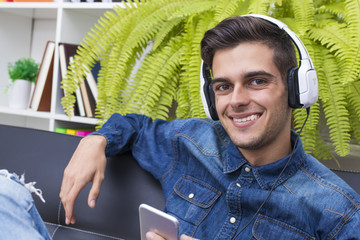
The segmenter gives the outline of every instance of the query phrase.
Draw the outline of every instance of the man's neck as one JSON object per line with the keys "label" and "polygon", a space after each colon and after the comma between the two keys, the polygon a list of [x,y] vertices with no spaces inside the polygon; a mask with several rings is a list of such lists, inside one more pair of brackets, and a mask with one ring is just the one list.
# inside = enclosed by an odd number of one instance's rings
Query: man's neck
{"label": "man's neck", "polygon": [[279,140],[255,150],[243,149],[238,148],[242,154],[249,163],[254,166],[259,166],[269,164],[279,160],[285,157],[291,153],[292,149],[290,137],[290,132],[288,136],[289,137],[284,137]]}

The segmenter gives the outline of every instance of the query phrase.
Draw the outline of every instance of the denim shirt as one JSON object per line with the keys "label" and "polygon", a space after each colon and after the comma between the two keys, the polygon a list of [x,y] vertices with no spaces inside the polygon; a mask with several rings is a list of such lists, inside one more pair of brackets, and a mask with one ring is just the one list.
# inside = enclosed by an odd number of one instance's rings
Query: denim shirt
{"label": "denim shirt", "polygon": [[[275,162],[261,166],[252,166],[232,143],[220,122],[204,119],[178,119],[171,122],[160,120],[153,121],[146,116],[131,114],[124,116],[115,113],[96,134],[103,135],[107,141],[106,154],[110,156],[130,149],[134,157],[144,169],[152,173],[162,184],[166,205],[165,211],[177,218],[180,224],[180,232],[203,240],[216,239],[360,239],[360,196],[342,180],[310,155],[305,153],[300,138],[289,162],[290,155]],[[295,132],[292,132],[292,146],[298,136]],[[278,180],[277,179],[287,162],[288,164]],[[266,203],[259,209],[268,196]],[[274,184],[274,190],[269,194]]]}

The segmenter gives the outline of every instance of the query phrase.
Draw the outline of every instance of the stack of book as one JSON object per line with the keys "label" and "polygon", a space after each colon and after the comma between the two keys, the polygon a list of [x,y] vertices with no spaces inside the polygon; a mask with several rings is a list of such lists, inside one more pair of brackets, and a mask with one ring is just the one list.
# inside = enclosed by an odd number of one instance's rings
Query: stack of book
{"label": "stack of book", "polygon": [[57,127],[56,129],[55,127],[55,132],[60,133],[69,134],[71,135],[84,136],[82,137],[86,136],[91,133],[95,131],[91,129],[77,129],[63,128]]}
{"label": "stack of book", "polygon": [[[91,117],[95,117],[95,110],[97,99],[98,92],[97,83],[97,78],[98,72],[100,68],[100,64],[98,62],[87,74],[86,78],[78,84],[81,86],[77,89],[75,94],[76,100],[74,115],[76,116]],[[70,63],[71,63],[79,45],[75,44],[63,43],[59,43],[59,51],[60,65],[61,77],[65,78],[68,67]]]}
{"label": "stack of book", "polygon": [[[55,46],[55,41],[48,41],[45,48],[41,62],[34,89],[30,102],[29,108],[36,111],[50,111],[52,90]],[[85,117],[95,117],[95,111],[97,100],[98,91],[97,84],[97,78],[100,67],[98,62],[87,74],[87,76],[79,83],[79,87],[76,91],[75,98],[76,96],[76,102],[73,115]],[[59,51],[59,60],[61,79],[65,78],[68,67],[72,61],[79,45],[67,43],[59,43],[58,49]]]}

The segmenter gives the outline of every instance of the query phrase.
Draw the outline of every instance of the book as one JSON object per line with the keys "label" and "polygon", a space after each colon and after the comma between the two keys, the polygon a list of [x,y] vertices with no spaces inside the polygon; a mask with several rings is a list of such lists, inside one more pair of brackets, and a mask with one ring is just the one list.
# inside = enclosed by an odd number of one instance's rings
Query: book
{"label": "book", "polygon": [[92,117],[95,117],[96,102],[96,98],[93,94],[92,92],[89,84],[88,81],[85,81],[85,87],[87,92],[89,104],[90,109]]}
{"label": "book", "polygon": [[52,0],[13,0],[13,2],[55,2]]}
{"label": "book", "polygon": [[55,130],[55,132],[60,133],[66,133],[66,128],[64,128],[56,127]]}
{"label": "book", "polygon": [[54,55],[55,49],[55,41],[48,41],[45,47],[44,53],[40,64],[39,71],[37,75],[34,90],[31,99],[29,108],[38,111],[50,111],[51,101],[52,84],[53,76]]}
{"label": "book", "polygon": [[64,78],[65,78],[68,66],[70,62],[70,57],[73,57],[76,53],[78,45],[74,44],[64,43],[59,43],[59,53],[60,67],[61,77]]}
{"label": "book", "polygon": [[95,131],[96,130],[90,129],[78,129],[64,128],[56,127],[55,130],[55,132],[60,133],[68,134],[73,135],[82,136],[84,137],[91,133]]}
{"label": "book", "polygon": [[98,72],[100,67],[100,63],[98,61],[95,66],[90,70],[88,72],[85,79],[81,85],[81,91],[83,94],[83,98],[87,117],[95,117],[95,112],[98,94],[97,79]]}
{"label": "book", "polygon": [[76,130],[74,129],[66,129],[66,134],[72,135],[76,135]]}
{"label": "book", "polygon": [[[83,88],[82,84],[83,82],[83,81],[78,85],[80,85],[76,90],[75,94],[76,98],[76,104],[78,108],[79,116],[85,117],[86,116],[86,112],[84,100],[85,95],[83,95],[81,88]],[[73,62],[73,56],[71,56],[70,59],[70,63]]]}
{"label": "book", "polygon": [[[76,53],[78,45],[77,44],[63,43],[59,43],[59,54],[60,66],[61,78],[63,79],[65,78],[68,67],[73,58],[73,57]],[[74,108],[74,111],[72,115],[81,116],[85,116],[85,112],[80,89],[77,89],[75,93],[76,101]],[[66,94],[65,89],[63,89],[64,93],[62,94]]]}
{"label": "book", "polygon": [[93,130],[77,130],[76,133],[77,136],[84,136],[84,137],[93,132],[95,131]]}
{"label": "book", "polygon": [[85,111],[87,117],[93,117],[93,112],[92,114],[89,98],[90,91],[89,93],[86,87],[86,81],[84,80],[79,83],[80,84],[80,88],[81,94],[82,99]]}
{"label": "book", "polygon": [[98,91],[97,82],[97,78],[100,67],[100,63],[98,61],[91,70],[92,71],[89,71],[87,75],[86,80],[90,88],[90,90],[95,100],[96,103],[97,101]]}
{"label": "book", "polygon": [[86,116],[85,109],[82,96],[81,93],[81,92],[80,88],[77,88],[75,93],[76,99],[76,103],[78,107],[79,116],[85,117]]}
{"label": "book", "polygon": [[97,83],[94,76],[92,71],[90,70],[89,69],[85,78],[81,83],[80,81],[80,87],[83,99],[86,115],[88,117],[94,117],[95,115],[95,111],[97,99],[98,91],[97,87]]}

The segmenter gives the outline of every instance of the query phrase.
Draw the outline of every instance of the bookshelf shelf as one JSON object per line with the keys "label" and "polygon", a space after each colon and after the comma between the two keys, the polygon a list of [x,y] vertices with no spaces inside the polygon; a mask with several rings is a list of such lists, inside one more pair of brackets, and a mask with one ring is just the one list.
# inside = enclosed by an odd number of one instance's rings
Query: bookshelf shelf
{"label": "bookshelf shelf", "polygon": [[50,8],[57,9],[61,4],[62,3],[54,2],[2,2],[0,8],[1,6],[2,11],[8,11],[11,9],[20,9],[18,8],[25,9],[35,9]]}
{"label": "bookshelf shelf", "polygon": [[96,118],[92,118],[84,117],[74,116],[70,118],[66,115],[62,114],[55,114],[54,118],[57,120],[70,122],[79,123],[94,125],[96,124],[97,120]]}
{"label": "bookshelf shelf", "polygon": [[115,6],[117,5],[123,8],[125,7],[124,3],[119,2],[119,3],[110,2],[106,3],[95,2],[93,3],[78,3],[64,2],[61,6],[65,9],[79,9],[86,10],[93,9],[97,9],[101,10],[102,9],[107,10],[111,9]]}
{"label": "bookshelf shelf", "polygon": [[6,107],[0,106],[0,112],[4,114],[18,115],[19,116],[26,117],[39,118],[50,119],[50,117],[51,117],[49,112],[43,112],[35,111],[27,109],[14,109]]}
{"label": "bookshelf shelf", "polygon": [[[54,131],[56,127],[69,128],[95,128],[97,121],[95,118],[80,117],[76,116],[69,118],[63,111],[61,103],[62,91],[60,87],[61,76],[60,72],[58,47],[59,43],[66,43],[79,44],[95,23],[106,11],[111,10],[116,4],[124,8],[126,3],[120,2],[116,2],[74,3],[62,0],[54,2],[0,2],[0,50],[1,54],[0,63],[0,124],[6,124]],[[48,41],[54,41],[56,45],[54,57],[54,67],[52,88],[51,95],[51,107],[49,112],[40,112],[32,110],[12,109],[8,107],[8,96],[1,93],[6,87],[9,82],[7,68],[9,62],[14,62],[22,57],[30,57],[40,64],[45,46]]]}

